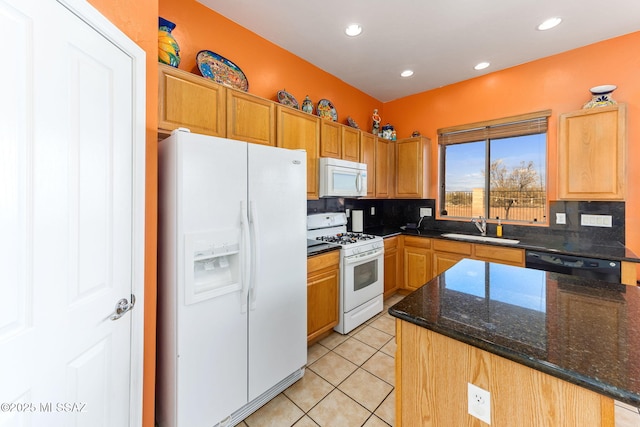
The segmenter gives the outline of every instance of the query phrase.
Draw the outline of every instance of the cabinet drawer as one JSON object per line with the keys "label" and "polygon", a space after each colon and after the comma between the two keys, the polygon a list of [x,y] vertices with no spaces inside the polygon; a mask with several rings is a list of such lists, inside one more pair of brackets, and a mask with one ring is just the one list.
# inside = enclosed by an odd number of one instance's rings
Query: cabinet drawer
{"label": "cabinet drawer", "polygon": [[494,261],[505,264],[509,264],[519,266],[524,266],[524,249],[507,248],[496,246],[476,244],[474,248],[474,257],[481,260]]}
{"label": "cabinet drawer", "polygon": [[385,251],[390,251],[388,250],[396,249],[398,245],[398,238],[396,235],[395,237],[385,238],[384,241],[384,247]]}
{"label": "cabinet drawer", "polygon": [[310,257],[307,260],[307,274],[327,268],[337,266],[339,266],[339,250]]}
{"label": "cabinet drawer", "polygon": [[472,252],[472,244],[464,242],[458,242],[443,240],[436,239],[433,243],[433,247],[435,251],[440,252],[447,252],[470,256]]}
{"label": "cabinet drawer", "polygon": [[426,248],[427,249],[431,248],[432,242],[431,244],[431,239],[422,237],[408,236],[404,236],[404,245],[407,246],[422,248]]}

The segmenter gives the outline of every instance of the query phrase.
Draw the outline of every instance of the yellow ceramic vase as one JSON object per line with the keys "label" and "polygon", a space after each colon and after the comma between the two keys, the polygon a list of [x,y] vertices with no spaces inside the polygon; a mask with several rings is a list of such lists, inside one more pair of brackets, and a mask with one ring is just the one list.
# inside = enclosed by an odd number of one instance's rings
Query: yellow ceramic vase
{"label": "yellow ceramic vase", "polygon": [[179,46],[171,32],[176,26],[174,23],[159,16],[158,49],[158,61],[162,63],[167,64],[177,68],[180,62],[179,50]]}

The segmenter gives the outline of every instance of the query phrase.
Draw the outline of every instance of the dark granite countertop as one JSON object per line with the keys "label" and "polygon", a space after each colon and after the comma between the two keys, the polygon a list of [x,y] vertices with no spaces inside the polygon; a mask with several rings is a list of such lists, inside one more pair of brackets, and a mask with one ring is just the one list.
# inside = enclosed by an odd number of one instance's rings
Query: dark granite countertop
{"label": "dark granite countertop", "polygon": [[640,287],[613,284],[566,275],[473,260],[464,259],[400,301],[389,309],[391,315],[441,334],[623,402],[640,407],[640,321]]}
{"label": "dark granite countertop", "polygon": [[[488,242],[471,241],[469,242],[491,245],[512,247],[524,249],[528,249],[577,256],[607,259],[618,261],[640,262],[640,258],[634,253],[619,242],[609,242],[605,244],[600,244],[589,241],[582,241],[575,239],[569,239],[562,237],[546,237],[538,239],[531,237],[514,237],[521,242],[517,244],[502,244],[498,242]],[[434,230],[420,230],[414,229],[403,230],[397,227],[390,227],[382,226],[380,227],[367,228],[364,232],[386,238],[401,234],[405,235],[420,236],[429,238],[452,239],[441,236],[452,231]]]}
{"label": "dark granite countertop", "polygon": [[312,240],[308,239],[307,248],[307,257],[313,256],[329,252],[340,250],[340,246],[331,243],[321,242],[323,241]]}

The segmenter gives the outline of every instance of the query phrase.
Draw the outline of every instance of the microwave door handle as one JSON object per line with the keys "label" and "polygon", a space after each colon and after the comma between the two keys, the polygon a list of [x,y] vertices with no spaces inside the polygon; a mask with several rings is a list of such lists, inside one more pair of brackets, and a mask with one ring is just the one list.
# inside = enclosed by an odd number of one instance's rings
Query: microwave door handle
{"label": "microwave door handle", "polygon": [[362,175],[359,171],[356,177],[356,188],[359,193],[362,189]]}

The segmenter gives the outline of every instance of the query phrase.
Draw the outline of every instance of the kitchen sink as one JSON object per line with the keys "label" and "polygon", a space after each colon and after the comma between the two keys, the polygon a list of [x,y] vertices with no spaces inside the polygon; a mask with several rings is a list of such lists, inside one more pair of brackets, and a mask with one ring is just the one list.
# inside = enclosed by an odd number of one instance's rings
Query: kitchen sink
{"label": "kitchen sink", "polygon": [[494,237],[474,235],[463,234],[453,233],[446,233],[441,235],[443,237],[454,239],[466,240],[482,242],[492,242],[496,243],[514,245],[519,243],[519,240],[509,239]]}

